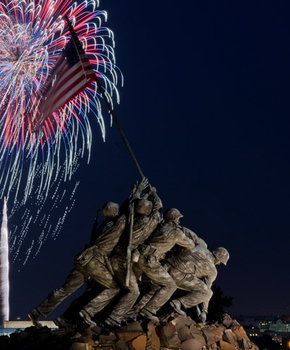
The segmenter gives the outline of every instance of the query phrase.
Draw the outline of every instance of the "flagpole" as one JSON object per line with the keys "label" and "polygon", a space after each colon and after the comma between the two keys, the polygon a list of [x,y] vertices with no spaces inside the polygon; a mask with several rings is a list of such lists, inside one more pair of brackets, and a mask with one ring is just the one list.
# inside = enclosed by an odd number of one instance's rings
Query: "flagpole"
{"label": "flagpole", "polygon": [[146,177],[145,176],[140,165],[132,148],[127,137],[115,112],[102,87],[98,78],[96,76],[95,80],[99,89],[100,94],[104,101],[111,117],[118,130],[122,140],[132,160],[136,167],[138,172],[142,179]]}
{"label": "flagpole", "polygon": [[[135,154],[123,129],[119,119],[116,114],[111,103],[108,98],[102,86],[99,78],[95,75],[95,81],[100,94],[107,108],[109,113],[112,118],[114,124],[115,124],[123,142],[129,154],[129,155],[133,162],[136,167],[141,179],[145,179],[145,176],[139,163]],[[66,21],[74,43],[79,54],[79,50],[83,50],[80,42],[75,31],[74,30],[72,25],[68,17],[69,16],[65,16]]]}

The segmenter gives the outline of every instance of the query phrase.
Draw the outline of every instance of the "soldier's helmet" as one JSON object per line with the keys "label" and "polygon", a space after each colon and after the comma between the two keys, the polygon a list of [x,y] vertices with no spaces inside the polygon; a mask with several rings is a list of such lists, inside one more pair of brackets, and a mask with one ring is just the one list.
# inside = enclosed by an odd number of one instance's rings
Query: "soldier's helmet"
{"label": "soldier's helmet", "polygon": [[225,265],[227,265],[227,263],[229,259],[230,256],[228,250],[222,247],[219,247],[213,251],[213,255],[214,255],[217,261],[217,263],[221,263]]}
{"label": "soldier's helmet", "polygon": [[135,209],[136,213],[140,215],[150,215],[150,214],[152,210],[153,206],[152,202],[146,199],[139,199],[136,204]]}
{"label": "soldier's helmet", "polygon": [[105,217],[114,217],[118,215],[119,213],[119,204],[112,202],[109,202],[105,203],[102,209],[102,212]]}
{"label": "soldier's helmet", "polygon": [[172,221],[182,218],[183,216],[179,210],[175,208],[171,208],[171,209],[166,210],[164,214],[164,219],[167,221]]}

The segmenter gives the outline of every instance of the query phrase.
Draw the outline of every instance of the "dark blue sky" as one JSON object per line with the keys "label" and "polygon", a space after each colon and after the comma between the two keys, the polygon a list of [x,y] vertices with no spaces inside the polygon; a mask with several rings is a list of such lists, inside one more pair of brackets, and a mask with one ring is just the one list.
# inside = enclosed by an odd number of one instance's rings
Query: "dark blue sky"
{"label": "dark blue sky", "polygon": [[[121,103],[117,111],[147,176],[158,189],[166,207],[178,207],[184,214],[184,224],[199,233],[212,248],[223,245],[231,251],[231,259],[227,268],[221,268],[218,283],[226,294],[234,297],[233,312],[248,314],[290,313],[289,293],[290,171],[289,156],[290,130],[290,4],[288,0],[270,1],[246,0],[242,1],[184,0],[177,1],[161,0],[150,2],[131,0],[103,0],[100,7],[109,11],[108,25],[115,31],[117,60],[125,78],[125,85],[121,92]],[[12,316],[23,315],[41,301],[49,291],[61,284],[72,264],[73,257],[89,239],[90,229],[97,208],[106,200],[121,201],[129,192],[132,184],[138,177],[115,130],[109,129],[107,143],[102,143],[96,124],[92,160],[89,166],[83,163],[79,176],[81,184],[77,194],[77,203],[66,223],[58,240],[47,243],[38,259],[32,262],[19,274],[13,266],[12,277]]]}

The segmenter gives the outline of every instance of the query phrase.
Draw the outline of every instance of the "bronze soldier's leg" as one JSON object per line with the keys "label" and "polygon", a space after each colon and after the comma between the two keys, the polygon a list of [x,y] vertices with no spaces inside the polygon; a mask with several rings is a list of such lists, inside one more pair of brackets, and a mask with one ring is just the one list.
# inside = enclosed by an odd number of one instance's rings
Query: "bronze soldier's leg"
{"label": "bronze soldier's leg", "polygon": [[[129,290],[120,300],[114,308],[110,316],[110,320],[111,319],[117,323],[121,323],[121,322],[131,309],[134,305],[140,294],[137,279],[133,271],[131,270],[129,285]],[[125,273],[124,275],[124,280],[125,278]]]}
{"label": "bronze soldier's leg", "polygon": [[119,293],[120,289],[112,274],[104,264],[100,263],[95,267],[95,269],[90,271],[90,276],[97,282],[102,285],[105,289],[89,302],[83,309],[92,317],[99,312],[105,308],[116,296]]}
{"label": "bronze soldier's leg", "polygon": [[[153,297],[149,301],[144,308],[144,310],[148,311],[153,314],[156,314],[159,309],[168,301],[177,288],[176,284],[173,279],[167,271],[163,268],[161,264],[157,262],[152,266],[147,265],[146,262],[144,265],[141,260],[141,267],[143,272],[155,285],[159,285],[160,287],[155,293]],[[152,287],[156,290],[156,286]]]}
{"label": "bronze soldier's leg", "polygon": [[210,288],[201,280],[195,277],[196,278],[190,277],[188,274],[187,277],[178,283],[177,284],[179,289],[187,290],[191,292],[184,296],[177,299],[185,309],[190,308],[203,303],[203,311],[207,312],[209,302],[213,294]]}
{"label": "bronze soldier's leg", "polygon": [[139,302],[138,302],[134,308],[134,311],[138,314],[151,299],[160,288],[160,286],[155,285],[151,285],[151,287],[150,291],[143,296]]}
{"label": "bronze soldier's leg", "polygon": [[64,285],[60,288],[54,291],[48,296],[46,300],[41,303],[36,309],[41,315],[46,316],[52,312],[57,306],[69,296],[82,286],[85,282],[85,276],[79,271],[74,269],[67,277]]}
{"label": "bronze soldier's leg", "polygon": [[[137,281],[137,277],[139,276],[139,272],[132,269],[131,271],[129,283],[129,289],[127,293],[123,296],[121,298],[117,304],[114,308],[111,314],[105,321],[108,324],[112,326],[117,326],[127,317],[129,312],[133,306],[137,299],[139,295],[139,289]],[[112,266],[114,273],[114,277],[116,278],[120,285],[125,287],[125,283],[127,270],[126,260],[126,256],[122,255],[112,257]],[[135,271],[138,276],[136,277]]]}

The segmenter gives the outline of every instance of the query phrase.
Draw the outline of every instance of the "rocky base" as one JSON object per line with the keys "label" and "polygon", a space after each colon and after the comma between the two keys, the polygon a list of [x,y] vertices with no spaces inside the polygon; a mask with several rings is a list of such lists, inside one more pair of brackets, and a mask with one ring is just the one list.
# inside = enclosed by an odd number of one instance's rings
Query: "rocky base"
{"label": "rocky base", "polygon": [[9,337],[0,337],[0,348],[4,350],[37,350],[44,350],[48,349],[61,350],[157,350],[177,349],[190,350],[258,350],[258,347],[251,342],[242,326],[236,321],[232,320],[229,316],[225,317],[222,324],[218,324],[204,325],[195,323],[190,317],[171,315],[158,326],[151,324],[143,325],[139,322],[135,322],[127,326],[117,330],[111,331],[100,330],[100,334],[91,331],[81,335],[76,335],[73,340],[70,335],[59,332],[53,332],[45,327],[38,329],[31,327],[20,333],[16,333]]}

